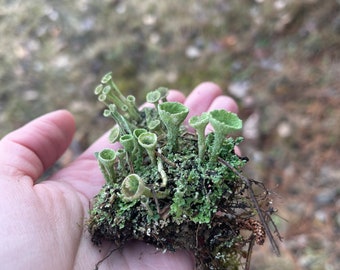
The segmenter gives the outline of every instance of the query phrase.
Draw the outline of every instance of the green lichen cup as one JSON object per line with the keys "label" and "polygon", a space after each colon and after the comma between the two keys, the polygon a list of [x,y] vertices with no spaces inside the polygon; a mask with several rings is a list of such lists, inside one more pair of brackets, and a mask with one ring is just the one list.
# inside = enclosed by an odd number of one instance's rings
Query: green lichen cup
{"label": "green lichen cup", "polygon": [[117,126],[115,126],[110,130],[109,135],[109,140],[111,143],[115,143],[115,142],[119,141],[120,134],[120,130],[119,126],[115,125]]}
{"label": "green lichen cup", "polygon": [[155,133],[149,132],[143,132],[138,138],[138,142],[147,152],[149,156],[152,163],[152,164],[156,164],[155,150],[157,145],[157,136]]}
{"label": "green lichen cup", "polygon": [[170,150],[176,150],[177,146],[177,141],[179,134],[179,129],[181,124],[182,124],[189,112],[188,108],[182,104],[177,102],[163,102],[165,103],[158,104],[158,110],[159,116],[161,120],[167,128],[168,146]]}
{"label": "green lichen cup", "polygon": [[130,201],[138,199],[143,195],[150,197],[152,196],[152,192],[146,187],[144,182],[142,178],[139,175],[135,174],[129,174],[123,181],[121,187],[121,192],[125,200]]}
{"label": "green lichen cup", "polygon": [[116,152],[112,149],[103,149],[102,151],[94,153],[99,164],[100,169],[102,172],[106,181],[106,182],[111,184],[115,182],[116,178],[115,170],[114,169],[114,165],[116,158]]}
{"label": "green lichen cup", "polygon": [[161,97],[161,96],[160,92],[156,91],[153,91],[149,92],[146,96],[146,100],[149,104],[150,103],[154,104],[157,109],[157,104]]}
{"label": "green lichen cup", "polygon": [[122,145],[127,153],[131,155],[135,147],[134,139],[133,135],[129,134],[124,134],[126,135],[121,136],[119,141]]}
{"label": "green lichen cup", "polygon": [[207,125],[209,122],[209,113],[203,113],[200,115],[191,117],[189,120],[189,125],[193,127],[196,131],[198,139],[198,144],[199,156],[200,160],[202,160],[205,152],[206,147],[205,140],[205,129]]}
{"label": "green lichen cup", "polygon": [[223,110],[215,110],[210,112],[210,116],[209,121],[212,126],[213,127],[215,132],[214,135],[214,140],[211,157],[211,160],[217,160],[217,158],[224,140],[227,135],[232,132],[238,130],[242,128],[242,120],[234,113]]}

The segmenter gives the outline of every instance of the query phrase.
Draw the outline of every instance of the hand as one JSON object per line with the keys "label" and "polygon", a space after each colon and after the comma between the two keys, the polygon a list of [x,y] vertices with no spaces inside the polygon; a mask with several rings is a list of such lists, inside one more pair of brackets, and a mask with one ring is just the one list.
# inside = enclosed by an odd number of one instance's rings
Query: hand
{"label": "hand", "polygon": [[[0,242],[1,269],[94,269],[96,263],[106,256],[113,247],[111,243],[104,243],[102,247],[98,248],[91,243],[85,224],[89,208],[89,202],[100,189],[104,182],[93,153],[109,146],[107,133],[98,140],[73,162],[52,176],[47,180],[39,183],[35,182],[63,153],[69,145],[75,132],[75,124],[72,116],[69,112],[63,110],[50,113],[34,120],[23,127],[5,136],[0,142]],[[188,270],[194,268],[194,261],[189,251],[168,252],[164,253],[156,251],[155,247],[136,241],[128,244],[121,250],[113,252],[111,256],[100,265],[100,269],[164,269]],[[213,83],[201,83],[186,99],[180,91],[172,90],[167,98],[171,101],[180,101],[190,108],[190,116],[199,114],[204,111],[215,109],[224,109],[237,112],[237,104],[230,98],[222,95],[221,89]]]}

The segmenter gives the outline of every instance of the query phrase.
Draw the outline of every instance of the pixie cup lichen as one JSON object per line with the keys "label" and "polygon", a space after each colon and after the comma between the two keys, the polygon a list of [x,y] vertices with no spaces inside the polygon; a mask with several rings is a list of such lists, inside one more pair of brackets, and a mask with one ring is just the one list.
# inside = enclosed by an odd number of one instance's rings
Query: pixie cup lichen
{"label": "pixie cup lichen", "polygon": [[129,174],[123,181],[121,187],[121,191],[124,200],[132,201],[133,200],[140,199],[142,195],[143,196],[150,198],[154,196],[158,198],[163,198],[168,195],[164,192],[154,192],[154,193],[149,189],[151,188],[146,187],[144,180],[138,175],[136,174]]}
{"label": "pixie cup lichen", "polygon": [[[188,122],[195,131],[183,124],[189,112],[189,108],[180,103],[167,101],[168,88],[162,87],[148,93],[145,101],[154,104],[138,110],[134,96],[124,97],[112,80],[112,74],[108,73],[103,78],[100,85],[95,88],[95,93],[100,101],[107,107],[104,111],[104,116],[112,118],[116,124],[109,132],[109,140],[112,144],[112,148],[107,148],[95,153],[105,183],[100,191],[93,199],[89,218],[87,222],[92,242],[99,246],[105,240],[113,241],[119,250],[131,240],[140,240],[156,246],[158,249],[169,252],[185,249],[193,253],[196,260],[196,269],[203,270],[237,269],[244,265],[244,269],[249,269],[250,254],[254,244],[262,245],[267,236],[277,254],[278,250],[267,222],[271,224],[278,236],[278,232],[270,216],[270,194],[263,184],[243,176],[240,172],[247,159],[237,156],[233,150],[236,145],[241,142],[242,138],[232,138],[229,133],[242,128],[242,122],[236,114],[222,110],[218,110],[191,117]],[[209,122],[214,129],[212,133],[204,133]],[[120,142],[121,148],[114,150],[117,146],[116,142]],[[258,194],[253,190],[252,185],[257,186]],[[250,231],[249,235],[240,232],[245,230]]]}
{"label": "pixie cup lichen", "polygon": [[166,99],[169,91],[168,88],[164,87],[160,87],[155,90],[156,91],[160,93],[160,101],[165,102],[168,100]]}
{"label": "pixie cup lichen", "polygon": [[182,104],[177,102],[165,102],[158,105],[158,110],[159,116],[161,120],[167,128],[167,132],[168,146],[170,150],[178,148],[177,147],[177,142],[180,130],[181,125],[185,119],[189,112],[188,108]]}
{"label": "pixie cup lichen", "polygon": [[189,119],[189,125],[191,125],[196,131],[198,139],[198,152],[200,160],[203,160],[203,157],[205,153],[205,147],[206,149],[205,142],[205,129],[209,122],[209,113],[202,113],[202,114],[198,116],[194,116]]}
{"label": "pixie cup lichen", "polygon": [[129,174],[123,181],[121,187],[121,191],[124,199],[127,200],[133,200],[138,199],[143,195],[147,197],[152,197],[152,193],[150,189],[146,187],[144,182],[142,178],[139,175],[135,174]]}
{"label": "pixie cup lichen", "polygon": [[94,153],[98,161],[101,170],[104,176],[105,180],[109,183],[113,183],[116,177],[115,168],[114,170],[114,165],[116,157],[116,152],[112,149],[103,149],[102,151]]}
{"label": "pixie cup lichen", "polygon": [[216,161],[218,155],[222,148],[223,141],[224,141],[226,136],[232,132],[238,130],[242,128],[242,120],[234,113],[223,110],[215,110],[211,112],[210,113],[210,117],[209,119],[210,123],[214,129],[214,142],[212,147],[211,160]]}
{"label": "pixie cup lichen", "polygon": [[155,104],[154,105],[156,109],[158,104],[158,103],[161,97],[161,93],[160,92],[155,90],[156,91],[149,92],[146,97],[146,101],[149,103]]}
{"label": "pixie cup lichen", "polygon": [[120,137],[120,142],[124,148],[127,154],[130,158],[130,160],[133,156],[133,152],[135,148],[135,140],[132,134],[126,134]]}
{"label": "pixie cup lichen", "polygon": [[152,163],[155,164],[156,162],[155,150],[157,145],[157,135],[154,133],[148,132],[144,132],[138,136],[138,142],[147,152]]}
{"label": "pixie cup lichen", "polygon": [[109,140],[111,143],[115,143],[115,142],[119,141],[120,134],[120,130],[119,126],[115,126],[110,130],[109,135]]}
{"label": "pixie cup lichen", "polygon": [[150,121],[147,125],[147,127],[149,130],[158,134],[161,134],[162,132],[161,128],[161,124],[160,120],[157,119],[155,120]]}

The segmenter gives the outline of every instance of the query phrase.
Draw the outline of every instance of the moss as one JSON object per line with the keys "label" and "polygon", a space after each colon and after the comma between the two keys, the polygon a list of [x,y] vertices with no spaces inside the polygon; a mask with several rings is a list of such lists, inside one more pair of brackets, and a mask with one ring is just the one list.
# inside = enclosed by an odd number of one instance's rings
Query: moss
{"label": "moss", "polygon": [[[88,222],[88,227],[94,243],[99,245],[103,240],[113,240],[119,247],[131,239],[143,240],[161,249],[173,251],[180,249],[190,249],[195,256],[198,269],[236,269],[243,264],[245,248],[249,248],[246,256],[250,256],[253,238],[262,245],[266,233],[271,232],[262,228],[268,227],[262,216],[258,221],[257,213],[267,211],[258,207],[268,200],[267,195],[255,196],[251,186],[257,182],[244,178],[239,172],[247,161],[234,153],[234,147],[241,142],[242,138],[225,137],[227,133],[241,127],[242,122],[236,115],[219,110],[191,119],[190,123],[197,129],[197,134],[189,133],[182,124],[189,111],[183,104],[166,101],[166,91],[159,92],[159,88],[147,96],[148,101],[154,103],[154,107],[138,111],[138,117],[128,117],[129,111],[114,110],[114,115],[112,107],[117,108],[117,104],[106,104],[110,109],[106,116],[111,117],[116,121],[120,129],[120,140],[124,148],[116,152],[116,162],[111,162],[114,179],[102,169],[106,182],[99,194],[95,197]],[[209,120],[216,128],[217,132],[204,136],[204,129]],[[158,135],[149,131],[149,127],[157,121]],[[252,237],[248,238],[240,234],[241,229],[250,231]],[[114,85],[110,78],[102,81],[103,89],[107,84]],[[119,95],[119,102],[127,100]],[[267,194],[264,186],[258,185],[262,190]],[[95,93],[99,94],[97,86]],[[106,148],[103,153],[109,152]],[[266,220],[271,220],[268,215]]]}

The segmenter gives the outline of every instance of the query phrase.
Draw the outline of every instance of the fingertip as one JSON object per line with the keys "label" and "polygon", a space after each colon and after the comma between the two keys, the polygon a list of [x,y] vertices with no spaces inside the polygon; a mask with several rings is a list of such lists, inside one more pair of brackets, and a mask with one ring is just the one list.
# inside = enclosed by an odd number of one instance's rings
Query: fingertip
{"label": "fingertip", "polygon": [[217,84],[213,82],[210,81],[206,81],[201,83],[193,90],[193,92],[197,91],[198,92],[204,91],[204,92],[208,91],[215,96],[217,96],[221,95],[223,91],[222,91],[221,87]]}
{"label": "fingertip", "polygon": [[228,96],[219,96],[214,99],[209,108],[209,111],[219,109],[223,109],[234,113],[238,113],[238,106],[235,100],[232,98]]}
{"label": "fingertip", "polygon": [[1,141],[1,147],[2,153],[1,158],[8,156],[13,157],[2,160],[3,164],[8,168],[13,168],[12,173],[16,173],[30,176],[34,181],[61,156],[67,148],[71,142],[75,131],[75,122],[71,113],[65,110],[59,110],[44,115],[35,119],[24,126],[6,135]]}
{"label": "fingertip", "polygon": [[[61,155],[67,148],[71,142],[73,138],[74,134],[76,130],[76,125],[74,117],[70,111],[62,109],[58,110],[46,114],[33,121],[32,123],[36,124],[36,128],[42,130],[45,134],[46,139],[50,138],[61,144],[59,150],[56,155]],[[54,138],[51,136],[54,131],[55,135]],[[41,121],[41,123],[38,123],[37,119]]]}
{"label": "fingertip", "polygon": [[171,102],[175,102],[175,101],[177,102],[184,103],[186,98],[184,94],[181,92],[177,90],[172,89],[171,91],[170,89],[168,96],[167,95],[167,100]]}
{"label": "fingertip", "polygon": [[206,81],[207,82],[203,82],[196,86],[189,96],[187,102],[195,102],[197,98],[199,98],[198,99],[204,95],[205,96],[209,97],[214,98],[222,94],[222,90],[218,84],[212,82]]}
{"label": "fingertip", "polygon": [[72,139],[76,129],[76,126],[75,119],[72,113],[67,110],[62,109],[53,112],[50,114],[54,114],[54,116],[52,119],[58,127],[62,127],[63,132],[65,133],[65,137],[69,140]]}
{"label": "fingertip", "polygon": [[216,84],[212,82],[203,82],[198,85],[191,93],[187,98],[185,102],[185,105],[190,108],[190,110],[188,118],[192,116],[197,115],[204,111],[209,110],[207,109],[211,106],[210,105],[214,100],[215,99],[222,94],[222,89]]}

